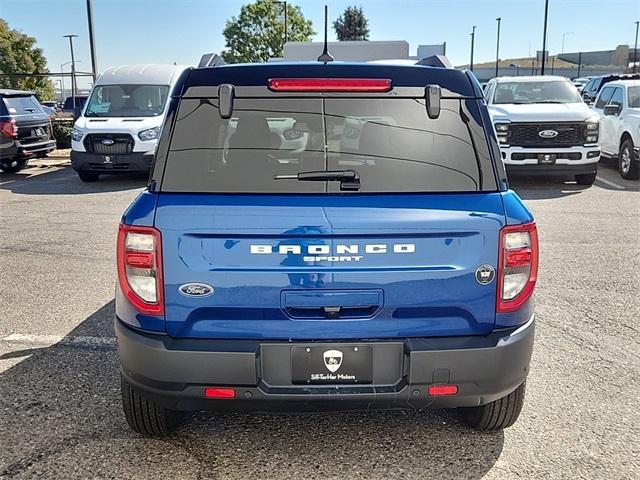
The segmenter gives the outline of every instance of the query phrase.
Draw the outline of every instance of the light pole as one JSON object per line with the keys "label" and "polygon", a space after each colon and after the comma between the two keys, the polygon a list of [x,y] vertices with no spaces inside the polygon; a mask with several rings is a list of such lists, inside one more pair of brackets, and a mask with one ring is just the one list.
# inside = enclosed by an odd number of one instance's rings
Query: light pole
{"label": "light pole", "polygon": [[78,36],[74,34],[70,34],[62,36],[69,39],[71,58],[71,71],[72,93],[72,103],[74,114],[75,116],[76,102],[76,86],[75,71],[76,73],[73,45],[73,39]]}
{"label": "light pole", "polygon": [[[60,66],[60,71],[62,75],[61,76],[62,91],[63,93],[65,89],[64,78],[64,68],[66,65],[70,65],[72,62],[70,61],[68,62],[62,63]],[[74,63],[81,63],[82,61],[83,60],[78,60]]]}
{"label": "light pole", "polygon": [[474,53],[474,49],[475,31],[477,27],[475,24],[472,28],[471,39],[471,44],[470,65],[470,69],[473,73],[474,67],[473,69]]}
{"label": "light pole", "polygon": [[548,14],[548,10],[549,0],[545,0],[545,12],[544,17],[543,40],[542,57],[541,70],[541,75],[545,74],[546,49],[547,28]]}
{"label": "light pole", "polygon": [[562,36],[562,44],[561,53],[564,54],[565,48],[565,40],[566,36],[575,33],[573,32],[564,32]]}
{"label": "light pole", "polygon": [[640,22],[636,21],[637,22],[634,22],[636,26],[635,41],[634,49],[633,62],[633,73],[637,73],[636,72],[637,65],[636,67],[637,59],[638,38],[638,30]]}
{"label": "light pole", "polygon": [[496,52],[496,58],[495,73],[495,77],[499,76],[498,75],[499,69],[499,51],[500,35],[501,17],[497,17],[499,18],[496,18],[497,24],[497,31]]}
{"label": "light pole", "polygon": [[91,60],[93,80],[95,81],[97,73],[97,66],[95,50],[95,45],[93,23],[93,13],[92,0],[86,0],[88,26]]}

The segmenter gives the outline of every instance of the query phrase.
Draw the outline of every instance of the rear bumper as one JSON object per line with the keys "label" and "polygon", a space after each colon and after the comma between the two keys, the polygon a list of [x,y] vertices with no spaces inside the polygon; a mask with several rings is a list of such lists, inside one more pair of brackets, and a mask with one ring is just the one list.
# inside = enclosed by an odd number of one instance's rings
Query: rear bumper
{"label": "rear bumper", "polygon": [[153,155],[150,155],[145,152],[134,152],[124,155],[100,155],[72,150],[71,153],[71,164],[73,169],[77,171],[107,174],[122,174],[126,173],[133,174],[145,174],[149,172],[153,162]]}
{"label": "rear bumper", "polygon": [[[449,408],[481,405],[505,396],[517,388],[527,377],[533,346],[534,322],[533,317],[528,323],[518,328],[496,331],[486,336],[396,339],[385,341],[348,342],[351,345],[372,345],[374,349],[373,383],[369,385],[295,385],[291,383],[290,342],[266,342],[243,340],[202,340],[174,339],[168,336],[145,333],[131,329],[116,318],[115,327],[123,374],[128,381],[150,398],[169,408],[179,410],[202,410],[313,411],[329,409],[366,409],[399,408],[406,409]],[[236,389],[236,399],[214,400],[204,398],[204,389],[209,386],[232,387]],[[435,384],[454,384],[459,387],[456,395],[432,397],[427,394],[428,387]],[[334,348],[340,347],[337,343],[321,342]],[[311,345],[309,341],[295,345]]]}
{"label": "rear bumper", "polygon": [[56,149],[56,144],[55,140],[46,140],[44,141],[35,142],[24,144],[20,143],[20,141],[15,141],[7,145],[3,145],[0,149],[0,160],[16,160],[34,157],[34,156],[46,154],[51,152]]}

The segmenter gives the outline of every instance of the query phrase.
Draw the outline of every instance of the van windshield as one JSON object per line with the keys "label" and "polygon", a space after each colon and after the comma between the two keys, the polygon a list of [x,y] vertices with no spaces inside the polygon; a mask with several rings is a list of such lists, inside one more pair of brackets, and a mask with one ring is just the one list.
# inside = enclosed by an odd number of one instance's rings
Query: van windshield
{"label": "van windshield", "polygon": [[494,104],[524,104],[547,103],[580,103],[581,100],[576,88],[568,81],[557,80],[559,81],[503,82],[497,83],[495,94]]}
{"label": "van windshield", "polygon": [[481,161],[475,149],[472,130],[482,132],[462,99],[443,99],[439,119],[429,119],[424,98],[342,98],[236,98],[231,119],[221,119],[216,98],[183,98],[180,103],[169,148],[161,187],[162,191],[185,192],[273,193],[308,193],[341,192],[341,182],[306,178],[304,182],[295,177],[300,173],[328,171],[355,171],[361,179],[356,193],[383,192],[483,191]]}
{"label": "van windshield", "polygon": [[99,85],[93,91],[85,111],[85,116],[90,117],[154,117],[162,114],[170,87],[166,85],[141,85]]}

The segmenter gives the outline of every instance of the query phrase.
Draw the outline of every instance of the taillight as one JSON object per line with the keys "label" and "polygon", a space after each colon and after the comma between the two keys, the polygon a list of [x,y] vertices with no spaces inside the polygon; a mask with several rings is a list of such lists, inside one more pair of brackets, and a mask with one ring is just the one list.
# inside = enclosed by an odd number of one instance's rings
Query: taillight
{"label": "taillight", "polygon": [[531,297],[537,280],[538,260],[538,241],[536,223],[532,222],[527,224],[504,227],[500,232],[499,266],[497,296],[497,312],[509,312],[517,310]]}
{"label": "taillight", "polygon": [[391,88],[391,79],[355,78],[277,78],[268,80],[268,88],[273,91],[310,92],[388,92]]}
{"label": "taillight", "polygon": [[11,138],[16,138],[18,135],[18,128],[14,119],[0,121],[0,133],[5,136]]}
{"label": "taillight", "polygon": [[127,298],[140,313],[154,315],[164,315],[162,264],[161,241],[161,236],[159,231],[152,227],[146,227],[132,226],[121,224],[119,228],[117,246],[117,258],[118,276],[120,287]]}

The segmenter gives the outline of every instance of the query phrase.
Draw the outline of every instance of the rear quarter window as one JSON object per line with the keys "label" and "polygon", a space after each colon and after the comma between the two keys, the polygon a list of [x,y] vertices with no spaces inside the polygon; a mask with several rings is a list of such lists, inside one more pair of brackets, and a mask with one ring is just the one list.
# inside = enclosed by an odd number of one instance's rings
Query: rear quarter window
{"label": "rear quarter window", "polygon": [[[482,162],[487,162],[486,141],[482,132],[462,99],[443,99],[439,119],[429,119],[423,98],[239,98],[235,100],[232,119],[220,118],[217,98],[202,99],[182,98],[177,111],[174,129],[167,154],[160,190],[173,192],[250,193],[313,193],[340,192],[340,183],[331,181],[301,181],[294,179],[273,179],[277,176],[294,175],[300,172],[331,170],[355,170],[361,177],[361,186],[357,193],[469,191],[482,190]],[[481,140],[484,144],[484,160],[479,160],[471,132],[472,128],[481,133]],[[489,170],[483,175],[490,175],[495,190],[493,171]]]}

